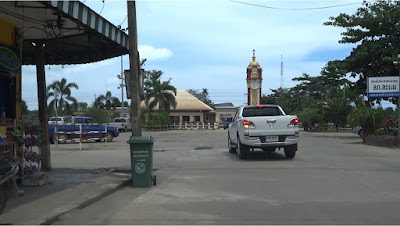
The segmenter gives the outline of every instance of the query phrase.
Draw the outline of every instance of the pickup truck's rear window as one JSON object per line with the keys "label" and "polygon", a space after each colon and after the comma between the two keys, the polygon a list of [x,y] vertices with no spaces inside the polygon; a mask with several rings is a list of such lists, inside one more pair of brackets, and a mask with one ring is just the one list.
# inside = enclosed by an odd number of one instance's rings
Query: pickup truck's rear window
{"label": "pickup truck's rear window", "polygon": [[242,116],[244,117],[263,116],[276,116],[283,115],[283,113],[276,107],[269,107],[259,108],[254,107],[250,108],[244,108],[243,111]]}

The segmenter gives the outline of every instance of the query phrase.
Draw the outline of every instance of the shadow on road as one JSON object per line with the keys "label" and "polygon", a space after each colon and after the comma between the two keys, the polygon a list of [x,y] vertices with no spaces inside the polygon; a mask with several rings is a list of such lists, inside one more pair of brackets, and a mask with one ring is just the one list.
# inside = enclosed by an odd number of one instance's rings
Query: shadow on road
{"label": "shadow on road", "polygon": [[[258,151],[252,151],[247,154],[245,161],[287,161],[292,159],[289,159],[285,158],[285,156],[279,153],[275,152],[269,153],[270,152]],[[236,153],[234,153],[224,152],[224,154],[228,156],[231,160],[238,161],[240,161],[239,160]]]}

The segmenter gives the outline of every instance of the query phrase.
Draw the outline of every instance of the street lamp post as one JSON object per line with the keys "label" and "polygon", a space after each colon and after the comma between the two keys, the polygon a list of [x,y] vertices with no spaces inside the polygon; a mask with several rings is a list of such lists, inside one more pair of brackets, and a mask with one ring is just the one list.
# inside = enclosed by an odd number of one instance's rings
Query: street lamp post
{"label": "street lamp post", "polygon": [[121,70],[120,74],[121,82],[121,97],[122,103],[121,107],[122,105],[121,113],[123,117],[125,117],[124,110],[124,79],[123,64],[123,56],[121,56]]}

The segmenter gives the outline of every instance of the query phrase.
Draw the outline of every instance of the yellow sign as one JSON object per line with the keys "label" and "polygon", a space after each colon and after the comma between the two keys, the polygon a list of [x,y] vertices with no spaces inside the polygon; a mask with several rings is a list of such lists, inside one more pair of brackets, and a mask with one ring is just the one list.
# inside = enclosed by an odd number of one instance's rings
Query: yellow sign
{"label": "yellow sign", "polygon": [[7,136],[6,132],[7,130],[7,127],[5,126],[0,126],[0,137],[4,138],[5,140]]}

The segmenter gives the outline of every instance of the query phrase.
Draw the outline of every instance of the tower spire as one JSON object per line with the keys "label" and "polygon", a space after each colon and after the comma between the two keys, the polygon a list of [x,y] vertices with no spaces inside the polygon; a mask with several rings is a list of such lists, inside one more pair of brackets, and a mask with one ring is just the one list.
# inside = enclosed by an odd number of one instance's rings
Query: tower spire
{"label": "tower spire", "polygon": [[255,49],[252,50],[253,52],[252,60],[255,61],[256,57],[255,56]]}

